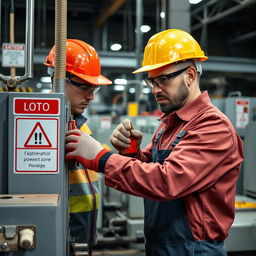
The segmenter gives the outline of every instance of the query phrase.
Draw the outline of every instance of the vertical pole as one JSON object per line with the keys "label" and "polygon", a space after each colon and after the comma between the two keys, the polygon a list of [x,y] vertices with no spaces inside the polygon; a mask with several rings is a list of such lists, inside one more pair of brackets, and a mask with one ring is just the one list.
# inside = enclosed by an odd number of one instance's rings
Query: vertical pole
{"label": "vertical pole", "polygon": [[[142,45],[142,33],[140,28],[141,28],[143,21],[143,0],[136,0],[136,64],[137,68],[139,68],[141,64],[142,60],[142,50],[143,52]],[[141,96],[141,91],[142,89],[140,85],[136,85],[136,102],[139,102],[140,94]],[[141,81],[142,79],[142,75],[143,74],[139,73],[135,75],[136,79],[137,80]]]}
{"label": "vertical pole", "polygon": [[55,3],[56,4],[55,9],[55,55],[55,70],[53,84],[53,90],[54,92],[58,92],[65,93],[65,88],[66,66],[66,50],[67,28],[67,1],[65,0],[56,0]]}
{"label": "vertical pole", "polygon": [[27,8],[26,13],[26,41],[25,43],[26,47],[25,64],[25,77],[30,78],[34,77],[33,76],[33,60],[34,40],[34,0],[26,0],[26,4]]}
{"label": "vertical pole", "polygon": [[166,1],[168,0],[161,0],[161,14],[162,12],[164,16],[161,17],[161,30],[166,30],[166,22],[167,24],[166,20],[168,15],[167,10],[167,3]]}
{"label": "vertical pole", "polygon": [[[14,43],[15,42],[14,31],[15,24],[14,23],[14,0],[11,0],[10,16],[10,20],[9,35],[10,43]],[[11,78],[15,78],[16,74],[16,68],[14,67],[12,67],[10,68]]]}
{"label": "vertical pole", "polygon": [[190,33],[191,26],[190,19],[190,5],[189,1],[185,0],[169,0],[168,11],[168,28],[182,29]]}
{"label": "vertical pole", "polygon": [[0,1],[0,43],[1,41],[1,30],[2,22],[1,24],[2,14],[2,5],[1,0]]}

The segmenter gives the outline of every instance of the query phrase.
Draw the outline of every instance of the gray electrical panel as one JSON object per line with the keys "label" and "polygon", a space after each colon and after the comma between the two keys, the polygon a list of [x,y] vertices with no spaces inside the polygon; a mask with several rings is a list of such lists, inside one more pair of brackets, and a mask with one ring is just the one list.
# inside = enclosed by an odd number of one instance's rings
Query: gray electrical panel
{"label": "gray electrical panel", "polygon": [[246,128],[251,121],[256,120],[256,98],[254,97],[228,97],[225,99],[224,108],[224,112],[229,118],[233,124],[239,134],[243,139],[246,134]]}
{"label": "gray electrical panel", "polygon": [[256,129],[256,121],[252,121],[248,126],[246,130],[246,134],[244,146],[245,155],[244,166],[244,194],[250,196],[254,198],[256,198],[256,157],[255,153]]}
{"label": "gray electrical panel", "polygon": [[[68,114],[67,102],[64,94],[58,93],[47,94],[39,93],[16,93],[0,93],[0,135],[2,140],[0,144],[0,174],[1,178],[0,185],[0,206],[1,210],[0,221],[0,241],[2,245],[0,252],[5,252],[11,255],[12,251],[20,251],[21,254],[14,255],[24,255],[43,256],[47,255],[62,256],[69,256],[69,230],[68,223],[69,219],[68,206],[68,171],[64,160],[65,148],[64,142],[65,132],[67,128]],[[24,233],[35,232],[35,247],[28,248],[27,250],[19,246],[15,247],[7,247],[8,243],[4,239],[9,239],[16,229],[19,243],[19,233],[23,234],[21,230],[25,229]],[[28,242],[25,240],[24,245]]]}
{"label": "gray electrical panel", "polygon": [[[63,237],[60,231],[63,225],[61,216],[61,202],[60,195],[54,194],[20,194],[18,195],[0,195],[0,210],[1,214],[0,221],[0,236],[1,244],[0,255],[3,251],[7,256],[18,255],[34,256],[49,255],[57,255],[62,256],[67,254],[61,254],[65,251],[58,247],[63,246]],[[20,232],[26,228],[29,228],[33,230],[32,241],[32,246],[26,250],[22,246]],[[21,254],[16,254],[18,250]]]}

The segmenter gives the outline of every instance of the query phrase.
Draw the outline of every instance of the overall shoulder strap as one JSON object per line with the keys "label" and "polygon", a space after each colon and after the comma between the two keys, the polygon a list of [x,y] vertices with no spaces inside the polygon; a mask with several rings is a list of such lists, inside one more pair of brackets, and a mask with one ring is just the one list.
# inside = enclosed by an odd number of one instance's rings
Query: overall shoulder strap
{"label": "overall shoulder strap", "polygon": [[187,130],[183,130],[179,131],[179,132],[176,136],[175,140],[172,142],[171,146],[174,148],[180,141],[185,135],[187,132]]}

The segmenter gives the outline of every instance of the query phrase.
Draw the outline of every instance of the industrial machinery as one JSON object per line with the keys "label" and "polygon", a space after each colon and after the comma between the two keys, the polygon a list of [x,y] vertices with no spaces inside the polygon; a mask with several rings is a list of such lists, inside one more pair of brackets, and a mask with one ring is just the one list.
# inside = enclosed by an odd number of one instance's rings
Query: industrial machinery
{"label": "industrial machinery", "polygon": [[0,113],[1,117],[0,126],[0,134],[1,138],[0,149],[0,174],[1,178],[0,191],[0,252],[4,252],[8,255],[14,255],[10,253],[20,251],[25,255],[54,255],[59,256],[68,255],[68,193],[67,172],[64,161],[64,139],[66,123],[65,99],[63,94],[48,94],[10,93],[0,93]]}
{"label": "industrial machinery", "polygon": [[[0,255],[10,256],[15,255],[32,256],[69,256],[70,252],[68,201],[68,186],[67,177],[68,169],[64,161],[64,137],[69,121],[69,107],[63,92],[47,94],[39,93],[28,93],[0,92],[0,197]],[[226,244],[228,251],[256,251],[256,199],[255,173],[256,160],[255,155],[256,105],[256,99],[251,97],[243,97],[238,94],[232,97],[212,101],[215,105],[229,117],[244,142],[245,150],[245,159],[237,186],[236,218],[231,228]],[[101,177],[101,197],[97,227],[99,228],[98,245],[104,246],[117,244],[130,245],[134,248],[143,248],[144,239],[143,232],[143,199],[122,193],[104,186],[103,177]],[[117,120],[108,115],[100,116],[93,116],[89,118],[89,125],[93,131],[93,136],[110,148],[109,137],[118,122],[126,118],[131,119],[135,127],[143,132],[144,138],[141,146],[144,147],[151,138],[159,124],[158,118],[154,116],[121,116]],[[26,68],[26,74],[22,77],[16,78],[0,75],[0,80],[10,87],[14,87],[26,80],[32,78],[32,57],[33,1],[27,1],[27,8]],[[73,245],[77,248],[86,247],[83,245]],[[88,255],[84,252],[78,255]]]}
{"label": "industrial machinery", "polygon": [[39,93],[14,93],[14,89],[24,81],[32,78],[34,1],[30,0],[26,4],[26,38],[25,75],[21,77],[0,75],[0,79],[7,87],[9,92],[0,92],[0,177],[0,255],[24,255],[43,256],[47,255],[62,256],[68,256],[70,251],[69,244],[69,228],[68,223],[69,219],[68,206],[68,172],[64,159],[64,138],[69,118],[68,104],[64,93],[43,94]]}
{"label": "industrial machinery", "polygon": [[236,213],[234,222],[229,233],[229,235],[226,241],[226,246],[229,252],[242,251],[252,251],[256,252],[256,238],[255,234],[256,230],[256,185],[255,187],[256,174],[255,170],[256,168],[255,147],[255,142],[254,144],[256,133],[256,97],[243,97],[240,92],[235,92],[224,100],[224,107],[223,111],[230,119],[244,143],[244,156],[245,156],[237,186],[236,207]]}

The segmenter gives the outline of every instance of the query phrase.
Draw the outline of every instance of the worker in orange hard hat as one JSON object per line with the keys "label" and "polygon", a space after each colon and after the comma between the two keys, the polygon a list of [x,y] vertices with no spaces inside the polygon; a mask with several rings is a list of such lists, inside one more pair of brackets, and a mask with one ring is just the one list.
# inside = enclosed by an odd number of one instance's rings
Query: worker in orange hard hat
{"label": "worker in orange hard hat", "polygon": [[[93,100],[93,96],[99,89],[101,85],[108,85],[113,83],[101,74],[101,69],[99,56],[94,48],[88,44],[80,40],[74,39],[68,39],[66,45],[66,72],[67,82],[66,93],[69,100],[71,104],[71,112],[74,114],[81,114],[88,105],[91,100]],[[49,67],[50,67],[49,71],[50,75],[54,70],[55,60],[55,47],[53,47],[48,55],[44,64]]]}
{"label": "worker in orange hard hat", "polygon": [[[91,134],[90,130],[86,123],[86,119],[82,114],[89,104],[94,98],[94,94],[98,91],[101,85],[110,85],[112,82],[101,74],[100,59],[95,49],[90,45],[80,40],[74,39],[67,39],[66,44],[66,94],[71,106],[71,112],[78,128],[84,133]],[[86,243],[91,247],[95,240],[96,223],[96,219],[99,200],[99,196],[98,175],[88,169],[85,173],[83,165],[74,166],[75,169],[69,171],[70,192],[69,204],[70,202],[70,231],[73,242],[80,243]],[[44,64],[48,67],[48,73],[52,76],[54,75],[55,57],[55,45],[50,51]]]}
{"label": "worker in orange hard hat", "polygon": [[212,255],[227,256],[224,242],[234,218],[236,185],[243,156],[242,142],[228,118],[211,103],[207,91],[201,92],[199,84],[202,71],[200,62],[208,59],[197,42],[191,35],[184,31],[176,29],[170,29],[161,32],[151,37],[145,48],[142,66],[133,73],[148,72],[148,76],[145,80],[163,113],[160,125],[146,148],[140,149],[143,134],[137,130],[129,119],[124,120],[113,132],[110,138],[112,145],[119,150],[119,154],[113,153],[103,149],[99,142],[88,135],[82,135],[78,129],[66,133],[66,158],[70,160],[75,159],[85,166],[105,174],[105,184],[121,191],[144,198],[145,215],[144,220],[146,256],[195,256]]}

